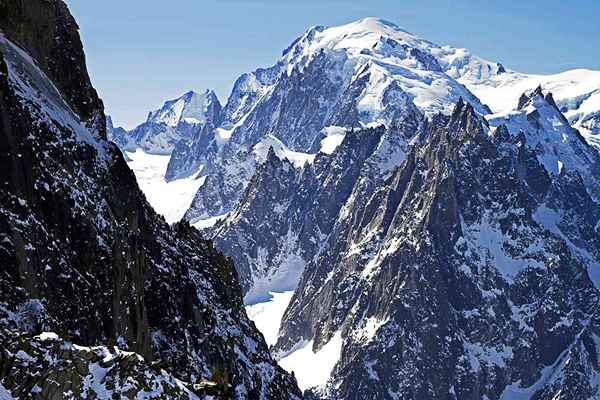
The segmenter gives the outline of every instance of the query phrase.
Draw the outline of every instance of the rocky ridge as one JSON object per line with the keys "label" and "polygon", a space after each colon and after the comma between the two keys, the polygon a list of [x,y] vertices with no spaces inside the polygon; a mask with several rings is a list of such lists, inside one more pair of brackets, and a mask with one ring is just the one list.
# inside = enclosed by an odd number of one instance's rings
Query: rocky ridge
{"label": "rocky ridge", "polygon": [[[111,395],[134,395],[149,398],[188,398],[201,395],[194,385],[207,381],[225,382],[223,396],[230,398],[298,399],[300,395],[293,378],[276,365],[259,333],[244,312],[240,287],[234,265],[185,222],[170,227],[147,203],[117,147],[107,141],[102,103],[89,83],[76,24],[62,1],[31,1],[9,0],[0,2],[2,36],[0,40],[0,167],[3,189],[0,193],[0,316],[2,355],[0,374],[2,394],[22,398],[64,398],[66,392],[73,397],[107,398]],[[36,370],[58,377],[41,383]],[[93,373],[96,363],[103,363],[105,375]],[[57,354],[50,363],[45,355]]]}

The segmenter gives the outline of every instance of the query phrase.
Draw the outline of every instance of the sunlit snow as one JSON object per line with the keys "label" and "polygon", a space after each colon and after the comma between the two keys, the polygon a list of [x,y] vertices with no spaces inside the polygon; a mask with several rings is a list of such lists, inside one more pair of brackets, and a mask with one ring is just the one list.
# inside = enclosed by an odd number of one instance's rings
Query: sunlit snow
{"label": "sunlit snow", "polygon": [[150,204],[159,214],[163,215],[168,223],[175,223],[182,219],[191,204],[195,194],[205,181],[205,177],[196,178],[200,171],[194,176],[169,182],[165,181],[164,177],[170,157],[167,155],[152,155],[139,150],[135,152],[127,152],[127,156],[132,160],[128,164],[135,174],[138,184],[145,195]]}
{"label": "sunlit snow", "polygon": [[320,152],[327,154],[332,154],[335,150],[342,142],[346,134],[346,129],[342,127],[334,126],[330,126],[323,129],[323,133],[324,133],[326,137],[320,141]]}
{"label": "sunlit snow", "polygon": [[247,306],[246,309],[248,316],[255,324],[259,331],[264,335],[266,343],[270,346],[276,344],[281,321],[286,308],[292,298],[293,290],[281,293],[271,292],[270,295],[272,296],[270,300],[252,305]]}
{"label": "sunlit snow", "polygon": [[314,161],[315,155],[306,153],[292,151],[285,146],[285,144],[275,137],[271,135],[266,135],[262,140],[253,147],[253,153],[259,162],[263,162],[266,160],[269,149],[273,149],[278,158],[282,159],[286,159],[292,163],[296,168],[302,168],[307,163],[311,163]]}
{"label": "sunlit snow", "polygon": [[[294,349],[279,360],[279,365],[287,371],[294,373],[300,388],[304,390],[311,387],[320,386],[327,382],[335,365],[340,357],[342,345],[342,335],[338,331],[325,346],[315,353],[313,349],[313,340],[299,343]],[[279,329],[283,315],[293,295],[293,290],[280,293],[270,292],[271,300],[247,306],[246,310],[249,317],[264,336],[266,342],[270,346],[276,343]]]}
{"label": "sunlit snow", "polygon": [[304,390],[312,387],[324,385],[330,377],[334,367],[340,358],[343,340],[339,330],[330,340],[328,343],[315,353],[313,350],[314,341],[305,342],[301,344],[292,352],[279,360],[279,365],[289,372],[294,372],[300,388]]}

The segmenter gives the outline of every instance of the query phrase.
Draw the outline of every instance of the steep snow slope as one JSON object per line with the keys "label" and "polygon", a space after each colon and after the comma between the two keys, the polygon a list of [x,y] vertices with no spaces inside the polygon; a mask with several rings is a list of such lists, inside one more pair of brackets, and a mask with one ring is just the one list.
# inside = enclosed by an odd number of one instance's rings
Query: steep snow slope
{"label": "steep snow slope", "polygon": [[166,155],[156,155],[146,153],[140,149],[134,153],[128,152],[125,153],[128,159],[128,164],[134,173],[138,184],[140,188],[144,193],[148,201],[158,214],[162,215],[168,223],[174,223],[180,221],[189,207],[197,191],[204,183],[205,177],[198,178],[194,176],[173,181],[168,182],[164,179],[170,156]]}

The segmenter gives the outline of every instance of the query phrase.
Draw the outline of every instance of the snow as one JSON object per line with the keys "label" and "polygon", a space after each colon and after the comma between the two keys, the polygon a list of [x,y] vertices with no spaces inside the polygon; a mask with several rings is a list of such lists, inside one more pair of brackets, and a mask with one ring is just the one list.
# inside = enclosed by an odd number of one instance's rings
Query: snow
{"label": "snow", "polygon": [[395,108],[407,108],[412,103],[429,115],[439,112],[450,113],[459,96],[469,100],[480,114],[488,113],[486,108],[462,85],[454,79],[463,74],[482,76],[472,71],[494,70],[499,69],[495,64],[471,55],[463,49],[455,49],[447,46],[441,47],[406,31],[391,22],[371,17],[344,25],[329,28],[315,27],[306,32],[284,55],[281,64],[285,66],[288,75],[295,69],[303,70],[316,57],[324,52],[341,63],[336,68],[343,79],[350,83],[368,74],[368,82],[356,99],[361,124],[366,126],[372,123],[383,124],[387,123],[390,116],[385,114],[392,103]]}
{"label": "snow", "polygon": [[315,353],[313,349],[314,342],[312,341],[301,343],[290,353],[279,360],[279,365],[287,371],[294,373],[299,385],[300,389],[304,390],[312,387],[324,385],[329,379],[336,364],[340,359],[343,341],[340,330],[333,335],[328,343]]}
{"label": "snow", "polygon": [[233,129],[225,130],[227,129],[220,128],[216,128],[215,131],[215,139],[219,147],[228,142],[233,132]]}
{"label": "snow", "polygon": [[226,214],[219,215],[212,217],[204,219],[196,219],[192,221],[190,221],[192,226],[193,226],[197,229],[201,230],[213,227],[215,225],[220,221],[225,220],[229,215],[229,213],[224,213]]}
{"label": "snow", "polygon": [[376,334],[379,329],[389,321],[387,318],[382,320],[374,317],[370,317],[363,321],[361,328],[357,329],[352,333],[355,338],[360,341],[364,343],[368,343],[372,341]]}
{"label": "snow", "polygon": [[494,113],[506,113],[516,108],[521,94],[540,86],[547,92],[551,92],[555,101],[565,116],[574,127],[578,129],[590,144],[600,146],[600,137],[597,130],[590,131],[590,127],[586,124],[586,120],[600,113],[600,71],[581,69],[575,69],[556,74],[546,75],[523,74],[512,72],[491,77],[487,80],[474,82],[468,79],[458,79],[472,92],[491,108]]}
{"label": "snow", "polygon": [[52,332],[43,332],[39,335],[35,337],[42,341],[51,340],[59,340],[59,336],[56,333]]}
{"label": "snow", "polygon": [[275,137],[271,135],[266,135],[262,140],[253,147],[253,152],[258,162],[265,162],[268,154],[269,148],[272,148],[279,159],[286,159],[292,163],[297,168],[302,168],[307,163],[312,163],[316,155],[305,153],[292,151],[285,146],[285,144]]}
{"label": "snow", "polygon": [[553,375],[562,373],[563,362],[565,362],[566,354],[569,350],[565,350],[557,359],[556,363],[554,365],[546,367],[542,369],[540,379],[531,386],[524,388],[520,387],[520,381],[514,383],[506,387],[500,396],[500,400],[529,400],[550,381]]}
{"label": "snow", "polygon": [[[255,304],[259,302],[264,301],[270,297],[270,292],[283,292],[295,289],[301,276],[306,264],[304,260],[296,254],[282,251],[280,253],[283,258],[280,263],[275,264],[279,267],[274,271],[269,271],[263,275],[255,274],[252,287],[244,297],[244,304]],[[259,257],[258,264],[262,264],[262,257]],[[253,271],[261,271],[261,268],[253,268]],[[256,262],[251,264],[257,264]]]}
{"label": "snow", "polygon": [[[493,112],[505,112],[516,108],[520,97],[524,92],[534,89],[541,85],[544,91],[552,92],[555,101],[559,104],[579,97],[600,90],[600,71],[578,69],[550,75],[544,75],[524,74],[513,72],[497,75],[485,81],[475,83],[467,79],[458,79],[463,83],[478,97],[491,108]],[[582,111],[600,110],[600,92],[594,97],[583,102],[580,106]]]}
{"label": "snow", "polygon": [[168,182],[164,178],[170,156],[149,154],[139,150],[131,153],[127,151],[126,155],[132,160],[128,164],[135,174],[139,187],[144,193],[148,201],[158,214],[163,215],[168,223],[175,223],[182,219],[185,213],[190,206],[195,195],[198,190],[204,183],[206,177],[198,177],[201,171],[190,177]]}
{"label": "snow", "polygon": [[320,141],[320,152],[327,154],[332,154],[335,150],[342,142],[346,134],[346,129],[342,127],[336,126],[330,126],[323,129],[322,131],[326,137]]}
{"label": "snow", "polygon": [[189,124],[200,124],[206,122],[206,114],[208,111],[208,106],[217,99],[215,94],[211,91],[207,90],[201,94],[191,91],[176,99],[172,100],[166,102],[161,109],[150,113],[146,122],[159,123],[163,123],[174,128],[181,122],[185,122]]}
{"label": "snow", "polygon": [[14,400],[14,399],[11,393],[0,383],[0,400]]}
{"label": "snow", "polygon": [[285,292],[270,292],[270,300],[246,306],[246,311],[249,317],[255,324],[257,328],[263,335],[268,346],[274,345],[277,341],[280,324],[286,309],[293,295],[294,291],[287,291]]}
{"label": "snow", "polygon": [[[467,254],[477,254],[477,258],[494,266],[498,271],[507,281],[511,282],[517,274],[526,268],[533,267],[545,269],[545,264],[537,260],[536,254],[543,250],[543,242],[538,238],[534,241],[526,248],[522,249],[522,253],[516,256],[510,254],[506,249],[516,246],[510,236],[503,234],[499,222],[495,220],[486,214],[480,222],[467,225],[461,220],[461,229],[463,233],[463,237],[457,242],[457,247],[463,243],[467,244],[468,249]],[[530,232],[529,235],[535,235],[535,232]]]}

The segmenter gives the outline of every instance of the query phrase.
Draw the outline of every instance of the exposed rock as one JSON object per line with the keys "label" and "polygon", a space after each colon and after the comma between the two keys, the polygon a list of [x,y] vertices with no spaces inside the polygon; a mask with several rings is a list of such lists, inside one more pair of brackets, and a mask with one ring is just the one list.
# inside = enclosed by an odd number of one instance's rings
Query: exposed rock
{"label": "exposed rock", "polygon": [[[243,308],[241,289],[233,264],[185,222],[170,227],[147,203],[121,153],[106,137],[102,105],[89,85],[75,24],[65,5],[59,0],[3,1],[2,29],[7,36],[0,38],[0,262],[0,325],[2,329],[2,347],[17,350],[27,345],[23,335],[52,331],[78,345],[90,346],[117,344],[121,349],[139,354],[119,361],[111,370],[107,383],[130,377],[143,388],[156,377],[167,380],[173,398],[187,398],[187,389],[181,389],[174,379],[195,383],[219,379],[230,384],[230,398],[294,399],[300,396],[294,379],[277,366],[269,353],[263,338],[248,319]],[[61,354],[57,362],[69,364],[67,369],[48,367],[57,387],[48,382],[41,386],[50,399],[81,383],[85,386],[85,370],[98,355],[92,351]],[[2,382],[3,388],[20,395],[24,383],[10,372]],[[152,360],[160,362],[168,374],[147,372]],[[45,34],[62,39],[49,47]],[[115,391],[129,397],[127,386],[120,386]],[[14,371],[18,378],[29,373],[19,367]],[[64,66],[55,82],[56,66]],[[32,340],[31,346],[46,346]],[[34,366],[45,371],[46,364]]]}

